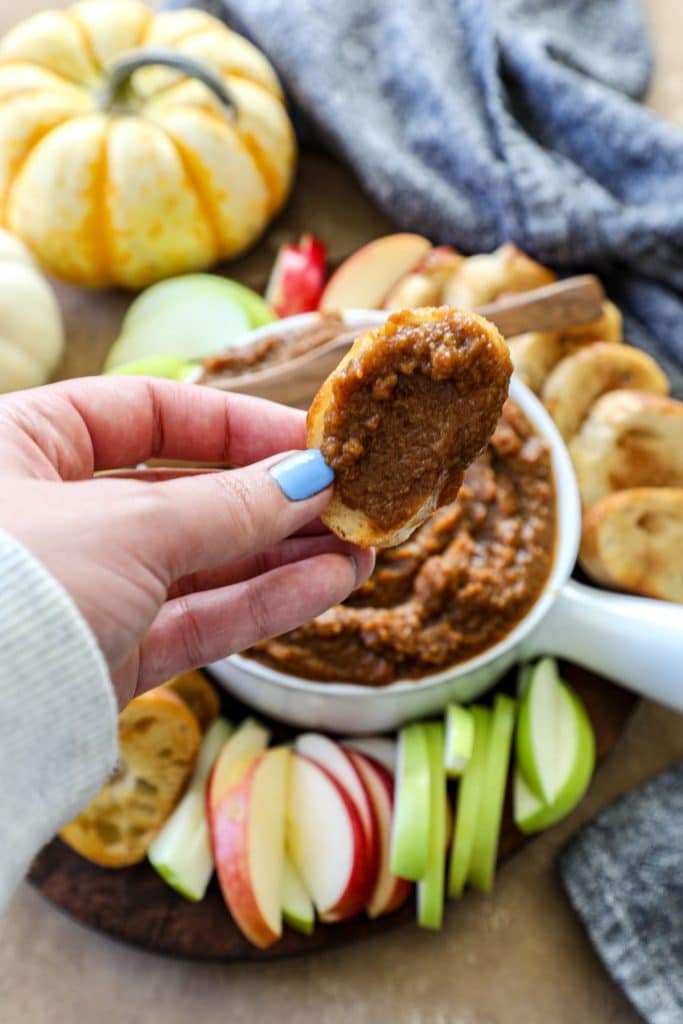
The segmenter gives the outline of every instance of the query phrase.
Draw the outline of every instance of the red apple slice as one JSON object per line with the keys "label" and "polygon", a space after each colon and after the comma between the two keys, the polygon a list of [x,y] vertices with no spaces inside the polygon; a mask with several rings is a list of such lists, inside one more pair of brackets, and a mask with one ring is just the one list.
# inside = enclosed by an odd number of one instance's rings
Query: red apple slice
{"label": "red apple slice", "polygon": [[326,249],[322,242],[310,235],[303,235],[298,245],[286,244],[280,247],[268,283],[265,296],[266,301],[280,317],[284,317],[316,310],[324,288],[326,257]]}
{"label": "red apple slice", "polygon": [[345,791],[327,771],[310,758],[294,752],[291,758],[286,830],[286,843],[289,854],[300,874],[321,918],[327,922],[344,920],[358,914],[365,905],[368,890],[365,844],[360,817],[352,801]]}
{"label": "red apple slice", "polygon": [[411,883],[392,874],[390,868],[391,827],[393,807],[394,784],[393,777],[385,766],[358,751],[350,751],[349,755],[373,802],[379,827],[380,860],[378,873],[374,888],[366,908],[371,919],[389,913],[404,903],[411,891]]}
{"label": "red apple slice", "polygon": [[341,311],[349,309],[362,309],[381,308],[384,298],[397,281],[413,267],[431,247],[431,243],[420,235],[408,233],[397,233],[377,239],[360,248],[343,262],[329,280],[320,300],[319,308],[324,311]]}
{"label": "red apple slice", "polygon": [[270,737],[269,731],[254,719],[246,719],[234,733],[223,744],[215,760],[207,781],[206,796],[207,814],[210,818],[212,807],[218,803],[223,795],[244,772],[245,767],[260,753],[267,747]]}
{"label": "red apple slice", "polygon": [[345,749],[355,750],[380,763],[393,775],[395,774],[397,754],[397,745],[395,740],[385,736],[363,736],[344,738],[340,742]]}
{"label": "red apple slice", "polygon": [[221,891],[235,921],[247,938],[259,948],[268,948],[282,935],[282,889],[286,796],[290,752],[288,748],[280,747],[269,750],[242,764],[242,772],[224,792],[211,810],[210,828],[214,858]]}
{"label": "red apple slice", "polygon": [[327,770],[352,800],[360,817],[365,841],[367,866],[366,873],[367,878],[368,898],[373,889],[379,868],[380,856],[379,830],[372,801],[365,786],[363,778],[359,775],[349,754],[340,745],[323,734],[311,732],[300,734],[293,745],[298,752],[310,758]]}

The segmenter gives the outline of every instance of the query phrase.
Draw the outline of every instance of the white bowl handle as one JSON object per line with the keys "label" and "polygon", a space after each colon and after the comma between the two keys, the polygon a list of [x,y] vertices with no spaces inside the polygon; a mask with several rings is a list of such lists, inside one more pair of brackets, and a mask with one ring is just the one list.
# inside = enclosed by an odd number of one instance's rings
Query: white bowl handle
{"label": "white bowl handle", "polygon": [[586,668],[591,669],[636,692],[683,712],[683,606],[667,602],[607,592],[569,581],[563,588],[547,614],[523,646],[524,655],[550,654],[564,657]]}

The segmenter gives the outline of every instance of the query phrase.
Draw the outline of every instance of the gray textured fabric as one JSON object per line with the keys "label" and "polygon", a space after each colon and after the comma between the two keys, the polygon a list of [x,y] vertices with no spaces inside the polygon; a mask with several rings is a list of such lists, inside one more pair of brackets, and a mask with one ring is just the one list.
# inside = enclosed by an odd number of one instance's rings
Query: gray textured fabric
{"label": "gray textured fabric", "polygon": [[651,1024],[680,1024],[683,1020],[683,763],[614,803],[570,841],[559,861],[563,883],[597,950],[634,1005]]}
{"label": "gray textured fabric", "polygon": [[[628,339],[657,355],[683,396],[683,285],[683,134],[657,119],[637,103],[647,87],[651,66],[646,26],[639,0],[280,0],[195,0],[196,5],[217,13],[254,40],[272,59],[300,116],[297,122],[351,164],[367,190],[396,223],[469,252],[489,250],[508,239],[561,271],[592,268],[606,275],[618,301],[628,312]],[[172,0],[171,6],[186,6],[186,0]]]}
{"label": "gray textured fabric", "polygon": [[64,589],[24,547],[0,530],[0,781],[0,913],[5,907],[36,852],[63,825],[76,815],[97,791],[115,766],[118,745],[116,703],[106,664],[89,627]]}

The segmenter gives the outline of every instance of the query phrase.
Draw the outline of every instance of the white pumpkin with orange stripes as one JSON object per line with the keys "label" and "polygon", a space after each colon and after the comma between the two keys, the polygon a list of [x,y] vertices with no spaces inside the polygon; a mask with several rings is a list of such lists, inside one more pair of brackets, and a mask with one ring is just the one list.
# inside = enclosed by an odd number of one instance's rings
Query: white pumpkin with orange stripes
{"label": "white pumpkin with orange stripes", "polygon": [[205,267],[241,252],[255,240],[287,197],[295,162],[295,139],[277,79],[267,59],[249,42],[206,13],[192,9],[155,13],[137,0],[83,0],[67,10],[40,13],[17,25],[0,41],[0,207],[2,223],[23,240],[48,270],[81,285],[139,288],[164,277]]}

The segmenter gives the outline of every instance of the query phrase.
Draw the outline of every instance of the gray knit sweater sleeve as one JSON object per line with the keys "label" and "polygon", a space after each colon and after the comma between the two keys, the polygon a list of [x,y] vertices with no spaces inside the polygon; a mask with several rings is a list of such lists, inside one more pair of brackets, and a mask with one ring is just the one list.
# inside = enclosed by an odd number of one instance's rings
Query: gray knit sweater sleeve
{"label": "gray knit sweater sleeve", "polygon": [[4,909],[37,850],[87,803],[114,768],[117,752],[116,703],[107,667],[92,632],[63,588],[22,545],[0,530],[0,912]]}

